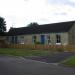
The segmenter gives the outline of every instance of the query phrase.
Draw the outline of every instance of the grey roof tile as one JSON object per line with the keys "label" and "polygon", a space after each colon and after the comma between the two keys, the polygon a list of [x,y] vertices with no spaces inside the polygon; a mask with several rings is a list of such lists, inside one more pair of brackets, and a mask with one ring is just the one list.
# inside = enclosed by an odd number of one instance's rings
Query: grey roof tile
{"label": "grey roof tile", "polygon": [[34,34],[47,33],[55,33],[64,32],[68,32],[71,27],[72,27],[75,22],[75,21],[69,21],[67,22],[55,23],[49,24],[45,24],[32,27],[27,27],[15,28],[11,28],[8,33],[8,35],[23,35],[24,34],[25,35],[30,34]]}

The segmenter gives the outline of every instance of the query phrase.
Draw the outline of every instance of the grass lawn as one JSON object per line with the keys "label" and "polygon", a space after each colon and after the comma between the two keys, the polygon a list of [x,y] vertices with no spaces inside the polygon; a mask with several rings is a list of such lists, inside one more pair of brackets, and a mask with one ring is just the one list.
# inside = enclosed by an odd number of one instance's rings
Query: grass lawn
{"label": "grass lawn", "polygon": [[50,51],[40,50],[30,50],[22,49],[18,49],[6,48],[0,48],[0,55],[15,56],[43,56],[51,54],[50,53]]}
{"label": "grass lawn", "polygon": [[73,56],[69,58],[68,59],[63,61],[62,63],[66,66],[75,67],[75,56]]}

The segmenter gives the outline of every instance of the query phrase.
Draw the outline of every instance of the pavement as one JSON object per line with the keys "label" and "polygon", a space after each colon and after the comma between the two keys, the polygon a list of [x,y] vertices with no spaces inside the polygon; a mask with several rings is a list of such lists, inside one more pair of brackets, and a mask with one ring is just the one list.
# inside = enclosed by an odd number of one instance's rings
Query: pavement
{"label": "pavement", "polygon": [[50,63],[43,62],[29,59],[24,58],[20,57],[14,57],[4,56],[0,56],[0,75],[75,75],[75,68],[64,67],[62,66],[57,65]]}
{"label": "pavement", "polygon": [[59,63],[64,60],[72,56],[75,56],[75,52],[61,52],[52,54],[45,56],[47,55],[43,56],[38,56],[26,57],[24,58],[35,60],[44,62],[51,63]]}

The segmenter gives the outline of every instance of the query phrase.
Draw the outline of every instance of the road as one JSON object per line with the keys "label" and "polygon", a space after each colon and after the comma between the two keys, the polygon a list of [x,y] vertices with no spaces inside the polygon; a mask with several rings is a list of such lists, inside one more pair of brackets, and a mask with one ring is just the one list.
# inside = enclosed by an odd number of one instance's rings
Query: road
{"label": "road", "polygon": [[4,56],[0,56],[0,75],[75,75],[75,68],[64,67],[62,66],[55,65],[51,63],[49,63],[38,61],[27,59],[19,57],[14,57]]}

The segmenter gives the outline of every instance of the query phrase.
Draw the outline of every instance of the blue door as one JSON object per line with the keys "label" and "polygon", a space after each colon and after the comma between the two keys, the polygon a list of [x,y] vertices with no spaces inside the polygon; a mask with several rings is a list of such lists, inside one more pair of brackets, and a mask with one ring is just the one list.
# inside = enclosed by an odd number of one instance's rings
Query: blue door
{"label": "blue door", "polygon": [[45,35],[41,35],[41,44],[44,44],[45,42]]}

